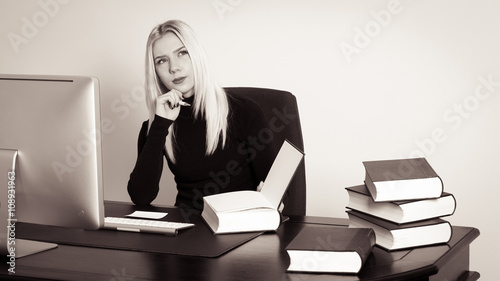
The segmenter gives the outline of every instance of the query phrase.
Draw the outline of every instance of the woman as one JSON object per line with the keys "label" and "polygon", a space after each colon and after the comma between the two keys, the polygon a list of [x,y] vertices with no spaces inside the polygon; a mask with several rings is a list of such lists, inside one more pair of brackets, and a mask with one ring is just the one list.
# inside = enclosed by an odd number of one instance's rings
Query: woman
{"label": "woman", "polygon": [[272,163],[274,154],[270,146],[255,141],[259,131],[267,127],[259,106],[249,99],[227,92],[214,81],[208,70],[204,53],[191,28],[182,21],[172,20],[156,26],[151,32],[147,42],[146,59],[146,98],[150,116],[148,121],[144,122],[139,134],[138,145],[138,158],[128,183],[128,192],[133,202],[138,205],[148,205],[157,197],[165,155],[169,167],[175,177],[177,188],[176,206],[203,209],[203,196],[224,192],[240,190],[256,190],[260,182],[264,180]]}

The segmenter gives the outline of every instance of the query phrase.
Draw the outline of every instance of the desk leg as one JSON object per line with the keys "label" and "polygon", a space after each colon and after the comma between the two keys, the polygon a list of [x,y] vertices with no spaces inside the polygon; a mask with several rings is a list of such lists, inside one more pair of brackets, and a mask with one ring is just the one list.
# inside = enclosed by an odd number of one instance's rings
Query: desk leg
{"label": "desk leg", "polygon": [[[448,281],[456,280],[460,280],[469,273],[469,265],[470,247],[468,246],[459,254],[440,268],[438,273],[429,277],[429,281],[437,281],[450,280]],[[468,278],[464,280],[469,280]]]}
{"label": "desk leg", "polygon": [[470,271],[461,276],[461,277],[460,281],[475,281],[479,279],[480,275],[478,272]]}

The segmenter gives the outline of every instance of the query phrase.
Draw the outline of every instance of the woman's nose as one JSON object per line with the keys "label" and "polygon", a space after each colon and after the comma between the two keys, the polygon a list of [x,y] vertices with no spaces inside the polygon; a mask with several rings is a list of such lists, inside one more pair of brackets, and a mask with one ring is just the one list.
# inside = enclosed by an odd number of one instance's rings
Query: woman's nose
{"label": "woman's nose", "polygon": [[178,60],[172,60],[170,64],[170,68],[169,70],[171,74],[173,74],[180,70],[180,66]]}

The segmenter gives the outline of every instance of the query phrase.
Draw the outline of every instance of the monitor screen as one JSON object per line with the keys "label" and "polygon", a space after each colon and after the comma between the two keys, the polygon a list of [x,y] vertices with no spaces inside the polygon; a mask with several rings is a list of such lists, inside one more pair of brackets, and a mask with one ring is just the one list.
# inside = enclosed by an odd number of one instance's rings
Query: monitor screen
{"label": "monitor screen", "polygon": [[15,214],[18,221],[22,222],[89,229],[98,229],[103,223],[103,199],[99,93],[99,84],[96,77],[31,75],[0,75],[0,149],[17,150]]}

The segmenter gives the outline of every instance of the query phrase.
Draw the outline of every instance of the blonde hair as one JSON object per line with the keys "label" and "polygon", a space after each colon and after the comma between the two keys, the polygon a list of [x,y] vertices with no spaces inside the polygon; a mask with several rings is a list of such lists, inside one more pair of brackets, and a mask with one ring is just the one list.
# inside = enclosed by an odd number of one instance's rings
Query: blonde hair
{"label": "blonde hair", "polygon": [[[214,81],[207,66],[206,56],[202,47],[199,43],[194,32],[188,24],[178,20],[170,20],[154,27],[148,38],[146,50],[146,79],[145,83],[146,91],[146,100],[149,111],[149,127],[155,117],[156,107],[156,98],[161,95],[169,91],[163,84],[156,73],[152,49],[153,43],[168,32],[172,32],[176,35],[186,48],[191,59],[194,76],[194,92],[193,109],[195,118],[205,118],[207,128],[206,139],[206,155],[212,155],[218,146],[220,141],[222,141],[222,148],[225,147],[227,134],[229,107],[226,93],[223,88]],[[175,146],[174,123],[169,129],[165,147],[170,160],[175,162]]]}

